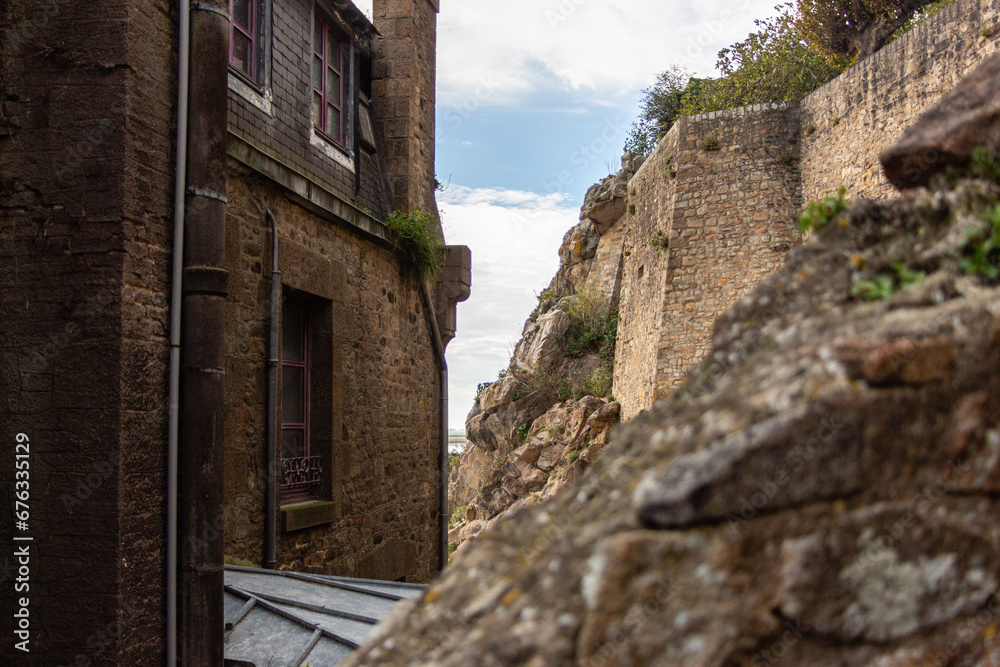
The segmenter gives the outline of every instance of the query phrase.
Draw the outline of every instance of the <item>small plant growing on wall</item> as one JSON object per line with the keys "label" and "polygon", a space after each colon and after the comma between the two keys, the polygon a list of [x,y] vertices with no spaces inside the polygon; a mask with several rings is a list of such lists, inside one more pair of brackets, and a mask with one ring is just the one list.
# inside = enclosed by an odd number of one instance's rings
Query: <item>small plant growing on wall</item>
{"label": "small plant growing on wall", "polygon": [[832,127],[836,127],[840,122],[841,118],[839,116],[835,116],[830,119],[830,124]]}
{"label": "small plant growing on wall", "polygon": [[995,29],[991,27],[985,27],[979,32],[980,36],[984,38],[988,38],[992,37],[995,33]]}
{"label": "small plant growing on wall", "polygon": [[659,255],[661,251],[666,251],[669,247],[669,240],[666,234],[658,230],[651,235],[650,240],[650,244],[657,256]]}
{"label": "small plant growing on wall", "polygon": [[816,132],[817,128],[817,127],[814,123],[810,123],[805,129],[805,134],[810,135]]}
{"label": "small plant growing on wall", "polygon": [[636,208],[635,204],[630,202],[627,207],[628,214],[631,215],[635,215],[636,209]]}
{"label": "small plant growing on wall", "polygon": [[972,157],[972,162],[969,171],[973,177],[1000,182],[1000,166],[987,149],[979,147],[974,150]]}
{"label": "small plant growing on wall", "polygon": [[784,151],[779,157],[779,161],[783,164],[787,166],[792,164],[794,158],[794,154],[790,151]]}
{"label": "small plant growing on wall", "polygon": [[996,283],[1000,278],[1000,205],[998,205],[986,215],[987,228],[974,231],[965,240],[962,247],[965,255],[962,259],[960,265],[964,272],[971,275],[977,275],[987,282]]}
{"label": "small plant growing on wall", "polygon": [[707,152],[712,151],[717,151],[721,148],[719,142],[715,135],[707,135],[701,139],[700,145],[701,149]]}
{"label": "small plant growing on wall", "polygon": [[672,179],[676,177],[676,171],[672,165],[672,156],[668,156],[664,159],[663,164],[664,170],[668,177]]}
{"label": "small plant growing on wall", "polygon": [[817,232],[825,227],[849,209],[851,201],[845,197],[847,189],[842,187],[838,190],[837,194],[826,197],[819,201],[810,202],[803,214],[799,216],[798,223],[800,230],[804,233],[811,230]]}
{"label": "small plant growing on wall", "polygon": [[916,272],[912,271],[902,263],[892,265],[893,273],[884,273],[876,275],[869,279],[855,284],[850,291],[850,296],[868,301],[876,301],[891,297],[895,293],[923,281],[927,275],[923,272]]}
{"label": "small plant growing on wall", "polygon": [[435,214],[415,208],[410,213],[392,212],[385,224],[396,234],[396,245],[408,258],[416,269],[421,281],[433,278],[439,270],[439,252],[441,244],[436,232],[440,222]]}

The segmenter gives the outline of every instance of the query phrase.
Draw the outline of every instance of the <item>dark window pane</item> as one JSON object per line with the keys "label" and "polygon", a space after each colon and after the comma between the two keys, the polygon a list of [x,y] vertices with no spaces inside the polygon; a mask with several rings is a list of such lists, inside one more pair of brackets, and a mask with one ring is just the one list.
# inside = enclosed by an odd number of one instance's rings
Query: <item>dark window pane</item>
{"label": "dark window pane", "polygon": [[305,455],[304,446],[304,431],[301,430],[287,429],[282,431],[281,458],[290,458],[301,457]]}
{"label": "dark window pane", "polygon": [[340,138],[340,111],[333,106],[328,104],[327,107],[327,113],[328,131],[330,135],[339,140]]}
{"label": "dark window pane", "polygon": [[328,68],[327,87],[326,93],[328,100],[339,106],[341,103],[341,77],[337,72]]}
{"label": "dark window pane", "polygon": [[323,32],[323,23],[317,16],[314,20],[313,51],[322,54],[323,50],[322,36]]}
{"label": "dark window pane", "polygon": [[300,367],[284,366],[282,370],[282,406],[282,424],[304,424],[304,369]]}
{"label": "dark window pane", "polygon": [[257,0],[233,0],[232,20],[249,32],[251,25],[251,3]]}
{"label": "dark window pane", "polygon": [[313,58],[312,81],[313,88],[317,90],[322,90],[322,76],[323,66],[322,59],[318,56],[314,54]]}
{"label": "dark window pane", "polygon": [[251,77],[251,42],[246,36],[235,30],[232,37],[233,41],[233,48],[232,65],[245,74]]}
{"label": "dark window pane", "polygon": [[304,308],[299,304],[285,301],[282,314],[282,361],[304,362]]}
{"label": "dark window pane", "polygon": [[327,31],[327,64],[339,70],[340,68],[340,42],[335,34],[330,31]]}

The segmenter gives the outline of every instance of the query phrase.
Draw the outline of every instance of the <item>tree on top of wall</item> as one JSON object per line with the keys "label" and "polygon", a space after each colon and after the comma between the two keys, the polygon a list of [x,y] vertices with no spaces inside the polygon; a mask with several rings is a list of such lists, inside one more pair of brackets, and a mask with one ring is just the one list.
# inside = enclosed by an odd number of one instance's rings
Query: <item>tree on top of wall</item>
{"label": "tree on top of wall", "polygon": [[680,66],[675,65],[658,74],[655,85],[643,90],[639,117],[632,125],[626,141],[625,150],[641,154],[648,154],[655,147],[656,143],[669,129],[680,115],[683,95],[692,75]]}
{"label": "tree on top of wall", "polygon": [[754,21],[759,30],[752,33],[745,39],[719,51],[716,67],[724,75],[718,79],[693,80],[682,101],[682,115],[757,104],[799,100],[843,71],[841,64],[831,62],[806,42],[796,27],[796,18],[791,3],[777,6],[778,15],[770,19]]}
{"label": "tree on top of wall", "polygon": [[806,40],[815,48],[832,60],[841,64],[852,64],[873,54],[889,41],[890,37],[906,24],[926,6],[932,4],[933,0],[797,0],[799,13],[795,25]]}
{"label": "tree on top of wall", "polygon": [[719,78],[697,78],[676,65],[659,74],[655,85],[643,91],[640,115],[632,127],[624,149],[647,154],[680,116],[769,102],[782,102],[800,99],[840,73],[844,67],[830,61],[806,42],[796,28],[792,3],[777,6],[778,14],[775,18],[755,21],[759,31],[750,34],[746,39],[720,51],[716,66],[723,76]]}

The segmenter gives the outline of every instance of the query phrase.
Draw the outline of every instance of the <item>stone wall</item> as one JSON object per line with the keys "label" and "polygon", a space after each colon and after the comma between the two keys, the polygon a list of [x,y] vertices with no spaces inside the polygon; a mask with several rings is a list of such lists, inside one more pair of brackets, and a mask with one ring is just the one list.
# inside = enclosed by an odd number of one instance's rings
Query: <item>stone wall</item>
{"label": "stone wall", "polygon": [[[783,261],[784,253],[801,239],[793,223],[804,204],[846,187],[850,196],[887,197],[895,192],[883,176],[877,155],[984,58],[1000,48],[1000,6],[989,0],[960,0],[794,105],[753,107],[680,118],[629,184],[629,212],[616,222],[608,239],[624,237],[619,278],[604,270],[598,284],[609,293],[621,287],[621,306],[613,395],[621,401],[624,419],[633,416],[681,383],[689,370],[704,357],[710,346],[715,319]],[[697,144],[710,134],[719,141],[719,150],[705,151]],[[669,249],[652,247],[651,239],[668,237]],[[614,256],[603,237],[596,255]]]}
{"label": "stone wall", "polygon": [[959,0],[813,93],[803,100],[802,187],[804,201],[818,199],[846,186],[849,196],[882,197],[892,196],[894,191],[883,175],[877,155],[898,139],[904,130],[923,112],[949,92],[961,78],[1000,47],[1000,6],[992,0]]}
{"label": "stone wall", "polygon": [[394,208],[406,211],[418,206],[425,210],[437,210],[433,197],[435,180],[434,165],[436,55],[436,30],[438,0],[373,0],[374,23],[380,34],[379,45],[373,64],[373,81],[372,85],[374,109],[394,196]]}
{"label": "stone wall", "polygon": [[436,572],[438,541],[439,376],[416,277],[390,246],[328,216],[317,215],[279,192],[271,182],[231,159],[229,169],[226,249],[230,274],[230,306],[227,311],[226,450],[226,554],[259,563],[262,555],[265,464],[268,306],[271,275],[271,234],[263,213],[269,207],[279,220],[279,263],[283,288],[309,301],[314,328],[310,335],[312,367],[310,431],[314,450],[323,458],[324,480],[315,495],[334,504],[332,522],[289,532],[278,517],[277,555],[279,568],[353,576],[426,582]]}
{"label": "stone wall", "polygon": [[616,357],[614,395],[621,401],[625,419],[671,391],[710,349],[715,318],[783,262],[784,255],[800,238],[794,219],[800,210],[798,160],[798,110],[793,106],[773,105],[723,111],[680,119],[629,183],[628,211],[618,225],[625,224],[622,270],[619,341]]}
{"label": "stone wall", "polygon": [[[13,547],[0,557],[0,630],[5,638],[0,653],[2,664],[155,664],[163,662],[165,427],[168,287],[173,151],[175,9],[167,0],[96,0],[85,3],[11,2],[0,5],[0,371],[0,436],[9,455],[0,464],[0,497],[14,501],[14,436],[21,431],[30,437],[30,569],[31,654],[13,649]],[[0,521],[5,536],[13,533],[9,509]]]}

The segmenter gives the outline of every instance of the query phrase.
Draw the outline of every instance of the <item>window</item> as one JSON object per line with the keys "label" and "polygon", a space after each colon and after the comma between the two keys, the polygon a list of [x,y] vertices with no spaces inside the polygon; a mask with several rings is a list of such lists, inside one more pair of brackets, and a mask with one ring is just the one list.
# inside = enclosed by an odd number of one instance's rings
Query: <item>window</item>
{"label": "window", "polygon": [[345,116],[344,111],[345,87],[345,46],[343,37],[329,22],[317,13],[315,17],[313,41],[312,92],[312,121],[317,130],[337,143],[343,145]]}
{"label": "window", "polygon": [[309,427],[309,387],[310,375],[308,310],[304,303],[286,298],[282,309],[281,408],[281,493],[287,497],[307,495],[312,487],[320,484],[322,468],[320,456],[311,455]]}
{"label": "window", "polygon": [[230,45],[229,64],[236,71],[254,83],[259,83],[260,47],[260,34],[261,12],[260,0],[229,0],[230,24]]}

